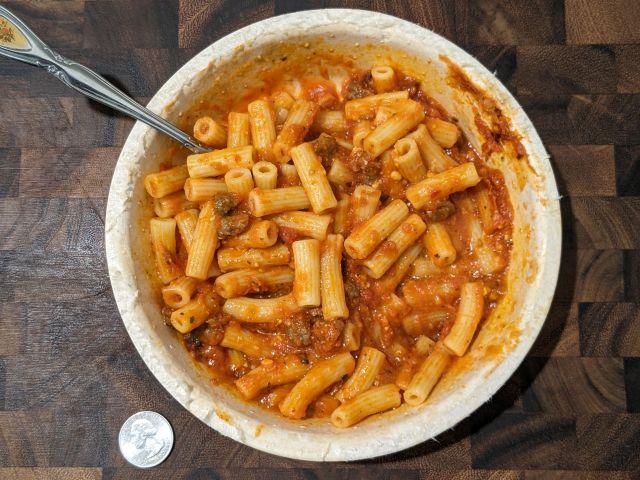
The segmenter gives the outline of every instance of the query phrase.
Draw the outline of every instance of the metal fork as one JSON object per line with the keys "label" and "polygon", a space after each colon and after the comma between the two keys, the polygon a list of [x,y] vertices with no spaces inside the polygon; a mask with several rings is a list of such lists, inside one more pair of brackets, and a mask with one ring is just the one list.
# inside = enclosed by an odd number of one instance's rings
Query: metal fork
{"label": "metal fork", "polygon": [[0,6],[0,54],[7,57],[43,68],[49,73],[68,86],[96,101],[106,105],[148,125],[173,138],[195,153],[204,153],[210,150],[188,134],[179,129],[161,117],[138,103],[94,71],[57,53],[40,39],[24,22],[3,6]]}

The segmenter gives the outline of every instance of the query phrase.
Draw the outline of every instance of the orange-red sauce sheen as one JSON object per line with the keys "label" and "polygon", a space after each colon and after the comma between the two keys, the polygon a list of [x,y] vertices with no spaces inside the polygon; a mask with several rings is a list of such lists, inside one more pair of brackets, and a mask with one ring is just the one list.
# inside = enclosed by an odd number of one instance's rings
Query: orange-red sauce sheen
{"label": "orange-red sauce sheen", "polygon": [[[465,207],[473,194],[473,190],[452,195],[446,208],[452,213],[444,221],[457,252],[457,259],[452,265],[440,269],[423,278],[409,276],[392,291],[385,290],[380,283],[365,274],[359,262],[344,255],[345,287],[350,316],[347,320],[324,321],[320,308],[310,308],[296,315],[281,318],[277,324],[242,324],[244,328],[263,335],[276,353],[276,358],[295,353],[305,362],[313,363],[343,351],[342,334],[346,321],[362,327],[361,347],[370,345],[386,353],[387,360],[376,381],[380,385],[395,381],[399,374],[408,375],[425,359],[414,348],[416,335],[426,335],[436,341],[449,331],[454,318],[461,285],[466,282],[482,278],[488,291],[485,304],[485,317],[494,307],[505,291],[505,270],[492,275],[481,275],[476,257],[470,247],[469,219],[477,214]],[[245,365],[231,364],[228,351],[219,345],[227,324],[235,320],[222,312],[223,300],[214,293],[212,279],[199,289],[205,290],[214,313],[204,325],[183,336],[184,343],[196,360],[209,369],[215,382],[233,387],[233,381],[261,363],[248,357]],[[511,246],[512,211],[502,173],[488,168],[464,137],[448,152],[457,162],[473,161],[495,206],[494,222],[495,230],[487,236],[490,248],[508,265]],[[250,91],[227,106],[228,111],[245,111],[250,100],[268,96],[282,87],[288,77],[295,76],[299,79],[301,97],[318,102],[326,110],[343,109],[344,103],[326,71],[315,72],[310,76],[304,76],[304,65],[295,70],[279,68],[261,74],[263,85]],[[354,184],[334,188],[337,198],[342,193],[351,193],[358,183],[374,183],[383,193],[383,199],[404,198],[407,182],[390,178],[395,166],[383,156],[373,160],[363,153],[352,153],[337,145],[333,158],[340,158],[354,174]],[[398,87],[409,91],[411,98],[423,104],[426,116],[451,121],[446,111],[419,88],[419,82],[398,72]],[[339,403],[330,395],[341,386],[339,382],[310,406],[308,416],[327,417]],[[289,384],[264,391],[255,401],[263,407],[275,409],[291,388]],[[220,107],[203,101],[186,117],[191,126],[199,116],[221,111]],[[301,237],[292,229],[279,227],[279,239],[287,245]],[[485,155],[500,148],[500,138],[489,135],[493,141],[480,154]],[[352,72],[345,84],[366,78],[366,72]],[[348,122],[342,139],[350,141],[353,124]],[[185,250],[181,247],[178,261],[184,266],[186,259]],[[415,313],[412,325],[402,319],[410,313]],[[428,224],[433,215],[418,211]],[[263,297],[276,294],[271,292],[255,295]],[[308,141],[318,137],[315,133],[307,136]],[[279,186],[283,186],[283,177],[279,175]]]}

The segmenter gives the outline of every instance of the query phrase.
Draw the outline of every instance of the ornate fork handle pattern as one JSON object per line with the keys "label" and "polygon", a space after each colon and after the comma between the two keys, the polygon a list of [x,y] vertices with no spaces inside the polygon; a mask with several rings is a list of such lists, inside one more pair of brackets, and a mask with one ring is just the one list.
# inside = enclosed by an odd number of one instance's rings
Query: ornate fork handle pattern
{"label": "ornate fork handle pattern", "polygon": [[0,21],[3,25],[7,23],[9,27],[2,27],[9,32],[0,39],[0,55],[41,67],[66,85],[101,103],[143,122],[173,138],[195,153],[202,153],[210,151],[196,140],[161,117],[139,104],[102,77],[90,69],[57,53],[46,44],[23,22],[6,8],[0,5]]}

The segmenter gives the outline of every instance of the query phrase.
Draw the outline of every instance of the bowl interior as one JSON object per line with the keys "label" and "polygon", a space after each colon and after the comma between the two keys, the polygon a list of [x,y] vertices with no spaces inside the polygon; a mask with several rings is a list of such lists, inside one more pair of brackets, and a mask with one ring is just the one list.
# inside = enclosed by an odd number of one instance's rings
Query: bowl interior
{"label": "bowl interior", "polygon": [[[539,138],[522,109],[495,77],[465,52],[434,33],[394,17],[356,10],[315,10],[277,17],[254,24],[226,37],[201,52],[166,83],[148,105],[154,110],[186,129],[203,95],[224,109],[261,71],[275,66],[297,68],[318,58],[348,55],[353,62],[364,66],[388,62],[422,81],[423,88],[452,114],[478,151],[485,139],[478,127],[477,117],[491,125],[497,114],[509,120],[528,154],[520,159],[511,148],[491,155],[487,163],[503,172],[514,211],[513,248],[506,295],[483,325],[468,354],[454,363],[425,405],[415,408],[404,405],[397,410],[371,418],[349,429],[336,429],[328,421],[312,420],[292,422],[247,404],[223,388],[213,386],[205,372],[197,367],[170,328],[164,325],[160,311],[161,305],[148,238],[148,219],[154,214],[140,180],[168,158],[171,145],[164,137],[140,123],[136,124],[122,151],[113,179],[107,208],[106,229],[107,258],[114,294],[127,330],[146,364],[167,390],[194,415],[222,433],[251,446],[277,455],[310,460],[353,460],[391,453],[430,439],[459,422],[494,394],[519,365],[541,328],[553,296],[559,264],[561,236],[558,194],[549,161]],[[451,80],[462,71],[473,84]],[[489,106],[493,100],[501,112]]]}

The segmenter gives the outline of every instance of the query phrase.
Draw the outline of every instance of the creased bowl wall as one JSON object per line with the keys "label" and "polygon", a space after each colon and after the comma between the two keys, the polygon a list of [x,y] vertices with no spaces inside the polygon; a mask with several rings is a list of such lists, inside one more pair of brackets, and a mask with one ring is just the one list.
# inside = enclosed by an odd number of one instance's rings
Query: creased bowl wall
{"label": "creased bowl wall", "polygon": [[553,297],[560,260],[561,233],[558,193],[547,155],[531,123],[513,97],[480,63],[450,42],[421,27],[390,16],[366,11],[333,9],[302,12],[268,19],[231,34],[202,51],[182,68],[155,94],[148,107],[177,123],[197,98],[216,88],[227,96],[242,85],[236,78],[254,73],[258,54],[262,69],[283,47],[293,51],[291,61],[299,61],[312,49],[355,54],[354,62],[365,64],[386,59],[423,81],[423,87],[457,118],[467,136],[478,148],[484,140],[474,121],[474,113],[484,114],[477,96],[446,81],[445,56],[462,69],[478,86],[496,100],[520,136],[529,158],[519,160],[507,153],[493,154],[488,163],[503,171],[514,209],[514,242],[507,295],[485,323],[467,356],[454,364],[426,404],[416,409],[404,405],[395,411],[374,417],[348,429],[337,429],[324,420],[292,422],[243,402],[223,388],[213,386],[204,372],[196,366],[171,330],[163,324],[146,226],[152,212],[140,178],[156,169],[169,144],[162,136],[139,122],[134,126],[117,163],[108,200],[105,230],[108,267],[115,298],[127,331],[145,363],[160,382],[184,407],[220,433],[260,450],[287,457],[323,461],[353,460],[393,453],[432,438],[467,417],[499,389],[519,365],[541,329]]}

